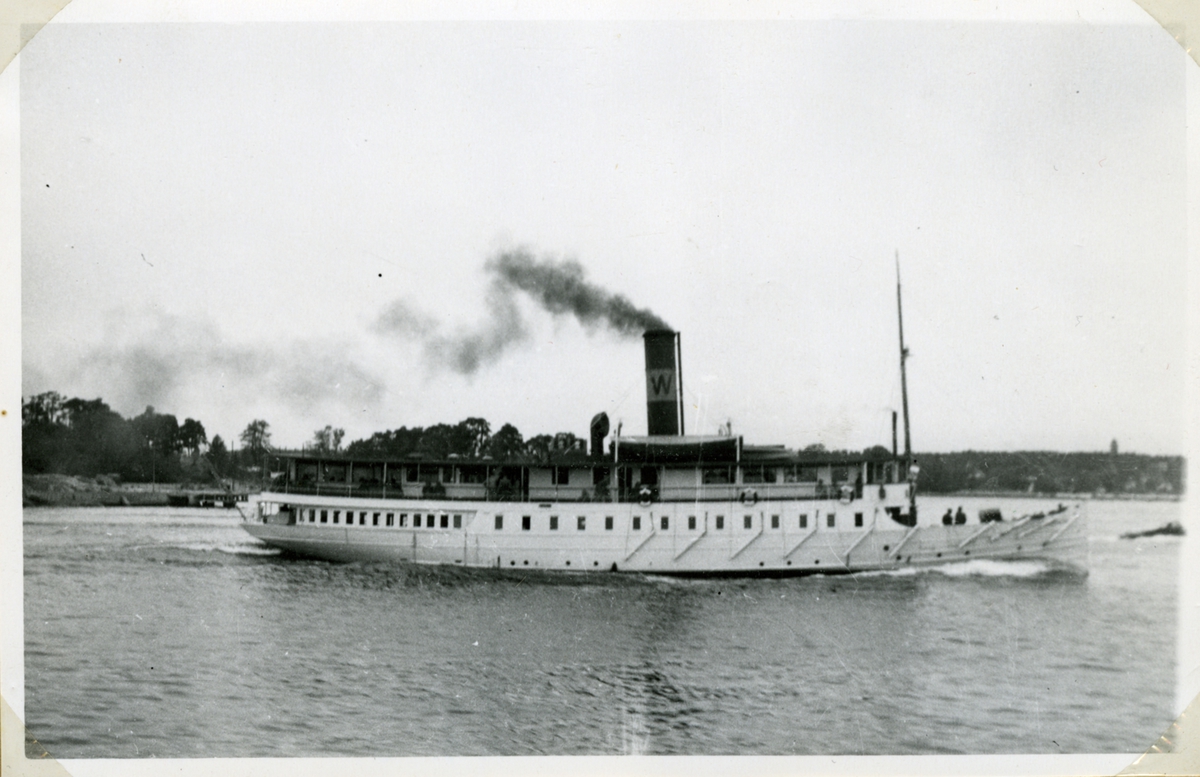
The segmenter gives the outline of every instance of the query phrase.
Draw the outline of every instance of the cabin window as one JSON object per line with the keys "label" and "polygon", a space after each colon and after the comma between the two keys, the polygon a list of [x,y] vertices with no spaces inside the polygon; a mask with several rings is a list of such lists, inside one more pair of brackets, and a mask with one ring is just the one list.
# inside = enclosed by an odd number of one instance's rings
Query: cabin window
{"label": "cabin window", "polygon": [[551,485],[562,486],[569,485],[569,481],[570,471],[568,467],[551,467]]}
{"label": "cabin window", "polygon": [[688,529],[693,531],[696,527],[696,516],[688,516]]}
{"label": "cabin window", "polygon": [[[399,527],[406,527],[407,523],[407,514],[399,514]],[[391,525],[391,514],[388,514],[388,525]]]}
{"label": "cabin window", "polygon": [[553,515],[549,517],[549,529],[553,531],[558,531],[558,515]]}
{"label": "cabin window", "polygon": [[459,482],[469,484],[481,484],[486,482],[487,476],[487,467],[476,465],[464,465],[459,468]]}
{"label": "cabin window", "polygon": [[765,483],[772,483],[776,482],[776,469],[773,467],[767,467],[759,465],[753,466],[744,466],[742,469],[743,483],[752,483],[756,484]]}
{"label": "cabin window", "polygon": [[827,516],[827,528],[834,528],[836,520],[836,515],[833,513],[829,513]]}
{"label": "cabin window", "polygon": [[309,509],[308,512],[308,521],[311,523],[315,522],[316,511]]}
{"label": "cabin window", "polygon": [[372,526],[379,526],[380,513],[374,512],[372,519]]}
{"label": "cabin window", "polygon": [[328,510],[321,510],[320,517],[320,523],[328,523]]}
{"label": "cabin window", "polygon": [[495,517],[495,522],[494,524],[495,530],[503,530],[503,515],[498,513]]}
{"label": "cabin window", "polygon": [[[393,526],[394,518],[394,513],[387,513],[385,517],[385,524],[389,527]],[[403,525],[403,515],[401,518],[401,525]]]}
{"label": "cabin window", "polygon": [[440,528],[449,528],[449,514],[442,514],[440,517]]}
{"label": "cabin window", "polygon": [[863,527],[863,513],[859,512],[855,514],[855,520],[854,518],[855,527]]}
{"label": "cabin window", "polygon": [[367,513],[365,512],[360,512],[359,519],[359,525],[365,525]]}
{"label": "cabin window", "polygon": [[457,514],[453,516],[453,526],[456,530],[462,528],[462,514]]}
{"label": "cabin window", "polygon": [[426,518],[426,528],[433,528],[435,525],[435,514],[428,514]]}
{"label": "cabin window", "polygon": [[771,529],[778,529],[780,526],[780,515],[771,515]]}
{"label": "cabin window", "polygon": [[418,465],[409,465],[405,467],[405,480],[410,483],[418,482],[419,476]]}
{"label": "cabin window", "polygon": [[610,478],[610,469],[607,467],[597,467],[593,469],[592,476],[593,485],[607,485]]}
{"label": "cabin window", "polygon": [[799,528],[803,529],[807,527],[808,518],[807,514],[799,514]]}
{"label": "cabin window", "polygon": [[752,515],[744,515],[744,519],[743,523],[744,525],[744,529],[752,529]]}
{"label": "cabin window", "polygon": [[421,514],[413,514],[413,524],[414,528],[421,528],[422,526],[423,519]]}
{"label": "cabin window", "polygon": [[665,531],[668,530],[669,525],[669,521],[668,516],[663,515],[665,516],[661,516],[660,522],[661,530]]}
{"label": "cabin window", "polygon": [[815,466],[794,465],[784,468],[784,483],[816,482],[819,469]]}
{"label": "cabin window", "polygon": [[702,480],[703,484],[728,484],[733,482],[732,472],[730,467],[709,467],[702,470]]}
{"label": "cabin window", "polygon": [[522,527],[521,527],[523,531],[529,531],[531,528],[531,516],[525,514],[522,518]]}
{"label": "cabin window", "polygon": [[641,516],[632,516],[632,530],[636,531],[640,530],[641,526]]}
{"label": "cabin window", "polygon": [[724,525],[725,519],[723,515],[717,515],[715,518],[715,528],[718,530],[724,530]]}
{"label": "cabin window", "polygon": [[613,516],[605,516],[605,530],[611,531],[613,529],[614,521]]}
{"label": "cabin window", "polygon": [[586,516],[577,516],[577,530],[581,531],[585,530],[586,522]]}
{"label": "cabin window", "polygon": [[335,524],[339,524],[340,515],[340,511],[333,511],[333,518],[332,522]]}

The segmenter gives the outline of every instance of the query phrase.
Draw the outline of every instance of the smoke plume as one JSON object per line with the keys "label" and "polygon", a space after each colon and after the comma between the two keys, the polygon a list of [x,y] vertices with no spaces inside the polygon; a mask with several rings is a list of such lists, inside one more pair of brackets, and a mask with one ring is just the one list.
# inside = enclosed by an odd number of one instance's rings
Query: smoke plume
{"label": "smoke plume", "polygon": [[588,281],[583,266],[572,260],[537,259],[523,248],[498,254],[484,265],[490,279],[485,305],[487,317],[475,327],[446,334],[438,321],[400,300],[393,302],[376,321],[376,331],[421,342],[428,362],[465,375],[473,374],[482,366],[494,363],[511,347],[529,339],[530,332],[517,301],[519,293],[524,295],[555,317],[573,317],[589,330],[602,328],[624,337],[636,337],[649,329],[669,329],[665,321],[648,309],[637,308],[627,297],[606,290]]}
{"label": "smoke plume", "polygon": [[381,401],[383,381],[352,359],[343,343],[299,339],[267,345],[230,344],[212,322],[157,313],[146,315],[115,314],[110,316],[102,344],[89,350],[59,373],[67,384],[94,387],[112,407],[134,412],[149,404],[169,408],[205,397],[213,401],[218,395],[243,404],[256,399],[273,400],[297,412],[308,413],[326,403],[359,408]]}

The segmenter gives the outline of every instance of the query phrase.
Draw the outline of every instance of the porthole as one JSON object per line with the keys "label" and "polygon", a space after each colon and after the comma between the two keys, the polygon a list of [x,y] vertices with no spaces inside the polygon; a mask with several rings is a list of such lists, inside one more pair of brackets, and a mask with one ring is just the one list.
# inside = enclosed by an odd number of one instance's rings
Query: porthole
{"label": "porthole", "polygon": [[762,567],[764,566],[764,562],[760,561],[759,566]]}
{"label": "porthole", "polygon": [[598,561],[594,561],[593,564],[594,566],[598,566]]}
{"label": "porthole", "polygon": [[970,550],[966,550],[965,552],[964,550],[964,555],[969,556],[971,552]]}
{"label": "porthole", "polygon": [[565,563],[566,566],[570,566],[571,564],[571,563],[568,559]]}
{"label": "porthole", "polygon": [[790,560],[788,560],[787,563],[788,566],[790,566],[792,565],[792,561]]}
{"label": "porthole", "polygon": [[942,553],[940,552],[939,551],[936,555],[937,558],[941,558],[942,557]]}
{"label": "porthole", "polygon": [[885,544],[882,549],[886,552],[890,550],[890,546]]}
{"label": "porthole", "polygon": [[510,561],[510,565],[515,566],[515,560],[511,560],[513,561]]}
{"label": "porthole", "polygon": [[815,565],[819,565],[821,560],[817,559],[813,561]]}
{"label": "porthole", "polygon": [[524,560],[522,564],[527,566],[529,562],[527,561],[529,560]]}

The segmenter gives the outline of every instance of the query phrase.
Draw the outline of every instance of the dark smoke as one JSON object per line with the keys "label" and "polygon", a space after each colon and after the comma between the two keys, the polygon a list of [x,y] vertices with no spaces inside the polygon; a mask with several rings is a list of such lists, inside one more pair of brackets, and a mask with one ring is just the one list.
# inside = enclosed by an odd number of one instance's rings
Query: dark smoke
{"label": "dark smoke", "polygon": [[452,334],[442,333],[438,321],[398,300],[387,308],[376,323],[376,331],[421,341],[428,362],[466,375],[473,374],[482,366],[496,362],[510,347],[529,339],[531,333],[516,301],[521,292],[555,317],[572,316],[590,330],[602,327],[623,337],[635,337],[650,329],[668,329],[668,325],[652,311],[635,307],[626,297],[608,291],[588,281],[583,266],[572,260],[535,259],[527,250],[519,249],[497,255],[486,263],[485,269],[491,278],[486,301],[487,319],[472,330],[460,330]]}
{"label": "dark smoke", "polygon": [[523,291],[549,312],[556,315],[573,315],[583,324],[590,327],[602,325],[621,335],[636,336],[650,329],[669,329],[668,325],[650,310],[637,308],[624,296],[610,292],[587,281],[583,267],[577,262],[570,260],[558,262],[551,260],[538,261],[526,251],[518,250],[501,254],[488,262],[487,270],[495,275],[499,284]]}

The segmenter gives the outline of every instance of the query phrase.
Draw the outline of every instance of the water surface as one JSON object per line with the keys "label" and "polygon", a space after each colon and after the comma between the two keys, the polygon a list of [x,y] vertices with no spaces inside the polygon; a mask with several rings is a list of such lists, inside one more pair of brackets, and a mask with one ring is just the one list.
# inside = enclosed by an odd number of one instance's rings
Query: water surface
{"label": "water surface", "polygon": [[[927,571],[779,580],[688,581],[601,573],[498,577],[494,572],[313,561],[278,555],[241,531],[236,511],[165,508],[25,509],[25,710],[31,755],[45,751],[58,758],[365,755],[604,754],[861,754],[1142,752],[1170,724],[1173,698],[1178,537],[1117,540],[1118,533],[1180,519],[1177,503],[1093,502],[1091,508],[1090,576],[1063,575],[1033,563],[965,562]],[[999,503],[1007,515],[1047,507],[1038,501],[961,499],[968,511]],[[951,501],[930,499],[923,508],[941,513]]]}

